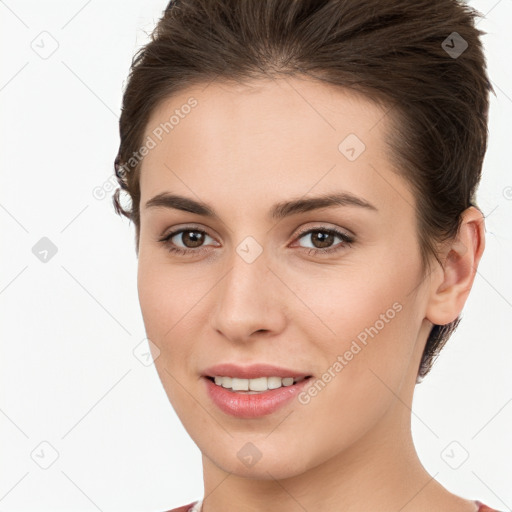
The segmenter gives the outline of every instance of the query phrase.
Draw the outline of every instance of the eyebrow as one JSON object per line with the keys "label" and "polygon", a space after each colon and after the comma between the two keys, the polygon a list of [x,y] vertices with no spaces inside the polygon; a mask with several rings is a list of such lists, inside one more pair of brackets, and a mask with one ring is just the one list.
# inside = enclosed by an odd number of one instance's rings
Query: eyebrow
{"label": "eyebrow", "polygon": [[[306,198],[302,197],[277,203],[269,211],[269,218],[275,220],[280,220],[286,217],[297,214],[330,207],[349,206],[353,206],[375,211],[379,211],[374,205],[364,199],[347,192],[339,192]],[[206,203],[182,196],[163,192],[148,200],[145,204],[145,208],[164,208],[175,209],[199,215],[214,219],[219,219],[213,208]]]}

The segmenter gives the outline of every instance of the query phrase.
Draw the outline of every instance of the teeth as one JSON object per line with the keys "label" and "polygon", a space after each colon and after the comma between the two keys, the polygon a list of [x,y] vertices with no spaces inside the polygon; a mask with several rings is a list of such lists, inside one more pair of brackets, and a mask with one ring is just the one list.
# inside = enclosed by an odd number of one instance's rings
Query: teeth
{"label": "teeth", "polygon": [[237,391],[248,391],[249,389],[249,380],[245,379],[237,378],[232,378],[232,384],[231,386],[232,390]]}
{"label": "teeth", "polygon": [[282,387],[283,386],[290,386],[305,379],[303,377],[296,378],[290,377],[283,378],[274,376],[249,379],[237,378],[225,376],[215,376],[214,379],[215,384],[234,391],[257,392],[261,392]]}
{"label": "teeth", "polygon": [[267,379],[267,383],[268,389],[274,389],[278,388],[282,386],[282,378],[278,377],[268,377]]}

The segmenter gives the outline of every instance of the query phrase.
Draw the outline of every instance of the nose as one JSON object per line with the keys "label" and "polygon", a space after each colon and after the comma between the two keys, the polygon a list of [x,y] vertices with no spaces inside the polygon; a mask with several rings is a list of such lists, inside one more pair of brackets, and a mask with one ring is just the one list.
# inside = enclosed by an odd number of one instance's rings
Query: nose
{"label": "nose", "polygon": [[268,336],[275,335],[283,331],[287,320],[286,294],[284,285],[268,265],[267,259],[263,252],[255,261],[248,263],[234,251],[231,267],[214,289],[213,308],[210,321],[212,327],[227,339],[237,343],[249,341],[264,334]]}

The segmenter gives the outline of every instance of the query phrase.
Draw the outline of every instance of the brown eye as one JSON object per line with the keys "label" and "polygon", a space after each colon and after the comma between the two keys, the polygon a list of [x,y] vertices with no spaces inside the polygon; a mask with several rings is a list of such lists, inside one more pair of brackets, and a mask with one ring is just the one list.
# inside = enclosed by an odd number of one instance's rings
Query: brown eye
{"label": "brown eye", "polygon": [[198,229],[184,228],[170,233],[164,237],[158,240],[160,242],[164,244],[170,252],[174,252],[180,254],[192,254],[200,252],[208,238],[214,241],[214,239],[205,232]]}
{"label": "brown eye", "polygon": [[330,232],[315,231],[311,233],[311,240],[313,244],[316,248],[325,248],[330,247],[335,239],[335,235]]}
{"label": "brown eye", "polygon": [[195,231],[183,231],[179,234],[181,234],[181,240],[185,247],[190,248],[195,248],[200,246],[204,242],[205,236],[205,232]]}
{"label": "brown eye", "polygon": [[[349,246],[354,241],[353,237],[332,228],[317,228],[315,229],[311,229],[303,233],[299,237],[299,239],[306,239],[309,237],[312,245],[308,247],[303,245],[304,248],[309,248],[311,253],[326,253],[340,249],[345,246]],[[342,241],[335,245],[336,238]]]}

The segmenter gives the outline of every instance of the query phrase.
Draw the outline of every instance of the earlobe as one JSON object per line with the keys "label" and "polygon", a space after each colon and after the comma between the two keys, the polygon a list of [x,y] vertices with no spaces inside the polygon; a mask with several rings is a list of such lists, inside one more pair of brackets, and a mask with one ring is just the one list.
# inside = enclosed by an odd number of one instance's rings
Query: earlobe
{"label": "earlobe", "polygon": [[426,318],[434,324],[443,325],[450,323],[458,317],[462,310],[473,284],[477,269],[479,263],[485,247],[485,228],[484,219],[481,211],[472,206],[463,212],[458,235],[454,240],[448,242],[443,254],[443,268],[439,267],[438,278],[432,279],[429,301],[426,314]]}

